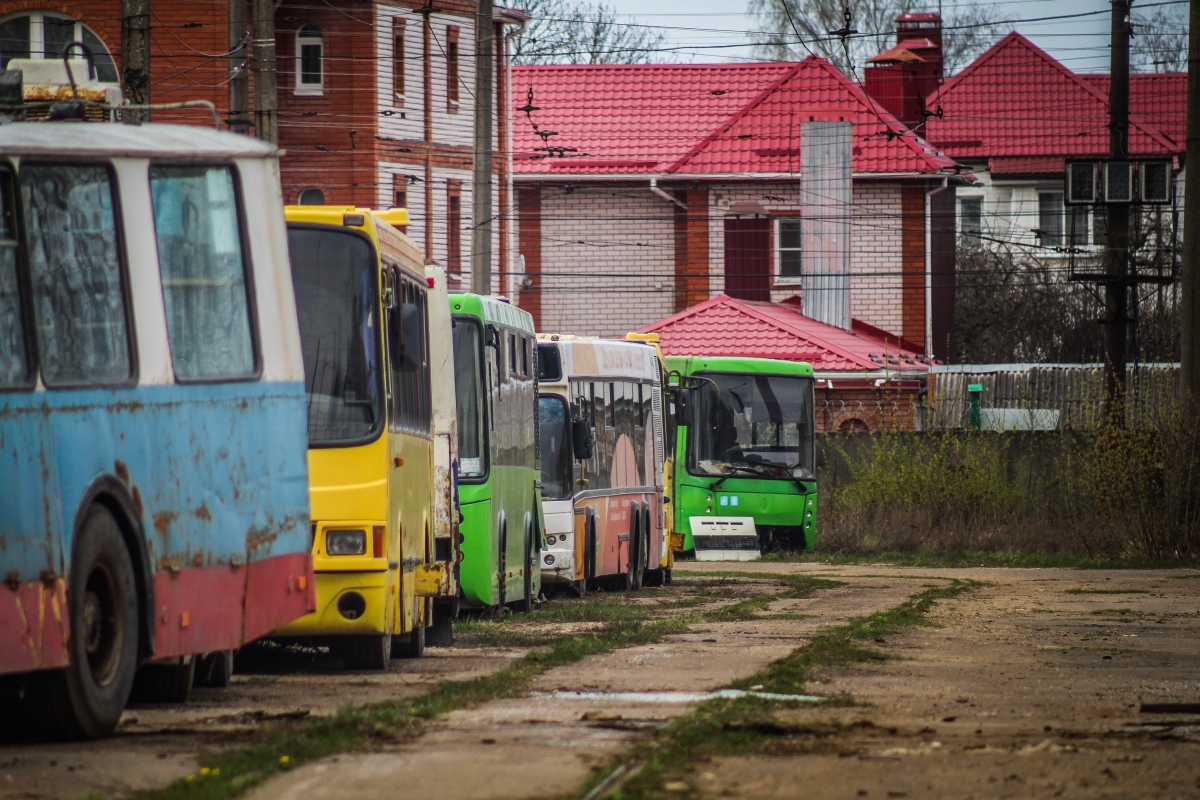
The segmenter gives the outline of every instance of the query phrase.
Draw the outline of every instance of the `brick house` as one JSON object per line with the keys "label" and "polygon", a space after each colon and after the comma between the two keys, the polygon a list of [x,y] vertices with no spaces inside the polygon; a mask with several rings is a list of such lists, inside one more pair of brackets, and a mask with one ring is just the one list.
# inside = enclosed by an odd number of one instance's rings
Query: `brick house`
{"label": "brick house", "polygon": [[904,127],[895,116],[827,62],[814,57],[798,63],[516,67],[513,71],[514,182],[517,187],[520,247],[526,273],[518,303],[533,312],[541,330],[608,336],[619,335],[724,293],[746,300],[775,301],[797,294],[803,281],[799,267],[800,127],[805,121],[838,120],[853,124],[850,316],[910,343],[916,351],[948,359],[952,354],[953,296],[932,286],[932,274],[953,272],[953,187],[964,180],[956,164]]}
{"label": "brick house", "polygon": [[742,300],[719,295],[642,328],[641,333],[656,333],[666,355],[697,355],[771,358],[811,363],[816,377],[816,419],[818,432],[874,432],[880,430],[914,430],[920,425],[919,403],[929,367],[923,355],[906,347],[898,338],[856,319],[849,330],[825,324],[802,314],[796,296],[777,303]]}
{"label": "brick house", "polygon": [[[281,165],[284,201],[409,208],[413,220],[409,232],[427,255],[454,272],[469,273],[474,103],[475,3],[468,0],[393,0],[366,3],[344,0],[315,3],[281,0],[275,8],[279,145],[286,153]],[[230,123],[230,76],[250,71],[244,46],[253,38],[245,31],[231,32],[229,2],[152,4],[150,17],[151,103],[204,99],[215,103],[224,127]],[[116,82],[120,74],[122,15],[120,0],[77,0],[67,3],[19,0],[0,9],[0,59],[44,56],[71,40],[81,40],[98,55],[102,78]],[[508,117],[508,51],[505,35],[520,31],[526,15],[497,7],[493,22],[497,53],[495,71],[497,122],[494,128],[497,224],[493,226],[494,274],[504,277],[516,245],[510,231],[511,190]],[[206,125],[212,118],[203,111],[154,111],[152,119]],[[250,109],[234,109],[236,119]]]}
{"label": "brick house", "polygon": [[[983,235],[986,246],[1028,248],[1046,258],[1066,258],[1050,249],[1070,245],[1089,253],[1099,251],[1105,238],[1104,218],[1088,208],[1063,204],[1065,158],[1105,159],[1109,152],[1108,74],[1076,74],[1018,33],[1009,34],[940,87],[929,103],[940,108],[940,115],[928,118],[927,139],[976,174],[979,183],[958,191],[958,219],[961,233]],[[1129,149],[1132,158],[1170,159],[1181,168],[1186,136],[1186,73],[1130,75]],[[1183,174],[1177,174],[1175,185],[1178,206],[1182,204]]]}

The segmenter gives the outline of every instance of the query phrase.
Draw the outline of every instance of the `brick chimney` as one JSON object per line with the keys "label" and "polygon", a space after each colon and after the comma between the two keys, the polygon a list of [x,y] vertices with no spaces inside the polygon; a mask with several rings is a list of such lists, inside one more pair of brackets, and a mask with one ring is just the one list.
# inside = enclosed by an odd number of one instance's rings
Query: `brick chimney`
{"label": "brick chimney", "polygon": [[864,72],[864,90],[906,126],[912,128],[924,119],[922,112],[926,107],[928,99],[935,95],[943,74],[942,21],[937,13],[908,13],[895,18],[897,41],[895,46],[869,59]]}

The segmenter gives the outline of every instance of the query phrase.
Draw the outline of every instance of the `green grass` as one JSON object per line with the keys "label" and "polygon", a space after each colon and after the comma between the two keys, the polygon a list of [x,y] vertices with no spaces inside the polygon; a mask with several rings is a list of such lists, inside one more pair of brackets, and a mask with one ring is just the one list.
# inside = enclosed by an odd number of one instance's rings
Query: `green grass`
{"label": "green grass", "polygon": [[[176,781],[161,790],[136,795],[147,800],[228,800],[283,772],[324,757],[410,741],[419,736],[426,720],[452,711],[526,693],[532,680],[543,672],[602,652],[659,641],[701,622],[748,618],[773,600],[804,596],[838,582],[804,576],[778,575],[745,576],[780,585],[780,589],[704,613],[696,607],[719,598],[721,591],[742,589],[741,575],[729,574],[716,581],[694,581],[707,593],[658,599],[649,594],[594,593],[581,598],[556,599],[540,604],[532,613],[456,621],[456,633],[473,643],[534,647],[528,653],[497,672],[474,679],[441,683],[423,696],[409,701],[391,701],[346,708],[333,716],[284,721],[264,728],[250,746],[202,758],[202,772]],[[574,623],[602,623],[591,630],[564,635],[553,626]]]}
{"label": "green grass", "polygon": [[998,567],[1011,568],[1050,568],[1095,570],[1116,569],[1175,569],[1200,567],[1200,562],[1183,560],[1158,560],[1141,557],[1099,556],[1093,557],[1013,552],[993,552],[917,550],[913,551],[884,551],[866,554],[846,554],[805,552],[790,554],[765,554],[761,560],[765,562],[784,563],[807,563],[837,565],[886,565],[910,567],[941,568]]}
{"label": "green grass", "polygon": [[[733,700],[712,700],[669,726],[657,741],[643,745],[613,765],[613,770],[623,765],[631,776],[599,796],[616,800],[650,800],[669,796],[665,784],[687,784],[687,795],[699,792],[691,780],[691,769],[702,759],[720,755],[765,754],[784,751],[809,750],[846,730],[836,723],[787,724],[776,719],[775,710],[789,704],[747,697]],[[897,606],[820,632],[810,642],[751,676],[734,682],[735,687],[745,688],[760,686],[768,693],[803,694],[812,668],[829,667],[885,658],[881,652],[864,644],[928,622],[927,614],[934,604],[957,596],[978,586],[977,582],[955,580],[946,585],[926,588]],[[611,769],[595,776],[575,794],[582,798],[607,779]]]}

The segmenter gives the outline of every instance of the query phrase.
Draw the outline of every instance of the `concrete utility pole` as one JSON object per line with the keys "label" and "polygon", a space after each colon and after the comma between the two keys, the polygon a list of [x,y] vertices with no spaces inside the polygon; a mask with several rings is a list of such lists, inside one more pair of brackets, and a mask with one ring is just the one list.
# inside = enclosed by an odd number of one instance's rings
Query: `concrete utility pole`
{"label": "concrete utility pole", "polygon": [[1180,387],[1182,400],[1191,402],[1193,412],[1200,416],[1200,0],[1191,0],[1188,61],[1186,162],[1181,289],[1181,374]]}
{"label": "concrete utility pole", "polygon": [[274,0],[252,0],[253,24],[252,59],[254,78],[254,111],[255,133],[258,138],[273,143],[278,143],[278,122],[276,76],[276,55],[274,17],[275,7]]}
{"label": "concrete utility pole", "polygon": [[[1125,418],[1125,376],[1128,311],[1127,297],[1130,249],[1129,224],[1129,205],[1113,204],[1105,207],[1108,230],[1105,258],[1105,304],[1107,313],[1104,332],[1105,368],[1105,410],[1109,423],[1123,427]],[[1112,0],[1110,93],[1109,98],[1110,160],[1125,161],[1129,158],[1128,132],[1129,78],[1130,0]]]}
{"label": "concrete utility pole", "polygon": [[494,57],[493,0],[478,0],[476,31],[473,184],[471,275],[473,293],[491,294],[492,248],[492,181],[493,177],[492,120],[494,97],[493,64]]}
{"label": "concrete utility pole", "polygon": [[228,50],[230,54],[228,64],[230,76],[228,87],[228,111],[227,126],[232,131],[245,134],[249,133],[250,123],[249,95],[248,30],[246,0],[228,0]]}
{"label": "concrete utility pole", "polygon": [[[125,102],[135,105],[144,105],[150,103],[150,0],[122,0],[121,34],[122,91]],[[131,109],[120,113],[123,120],[133,122],[149,122],[150,116],[149,109]]]}

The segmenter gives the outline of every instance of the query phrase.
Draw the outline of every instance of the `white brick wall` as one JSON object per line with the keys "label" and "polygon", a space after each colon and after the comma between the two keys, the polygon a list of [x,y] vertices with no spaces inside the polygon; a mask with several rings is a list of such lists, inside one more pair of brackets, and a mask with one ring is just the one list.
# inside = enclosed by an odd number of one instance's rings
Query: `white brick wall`
{"label": "white brick wall", "polygon": [[541,330],[546,332],[615,337],[674,313],[674,205],[650,193],[645,185],[636,188],[590,187],[583,183],[568,195],[562,186],[543,186],[541,201],[542,306]]}
{"label": "white brick wall", "polygon": [[[543,331],[587,335],[617,336],[674,313],[674,206],[649,192],[647,185],[619,188],[575,184],[572,194],[565,193],[564,184],[547,184],[542,187],[542,267],[543,271],[542,324]],[[901,196],[899,183],[856,181],[854,190],[851,308],[853,317],[899,335],[902,330],[901,257]],[[711,185],[709,195],[709,277],[710,297],[724,292],[724,217],[732,204],[756,202],[772,215],[786,216],[799,211],[798,182],[748,182]],[[776,302],[799,292],[799,284],[780,284],[771,293]]]}

